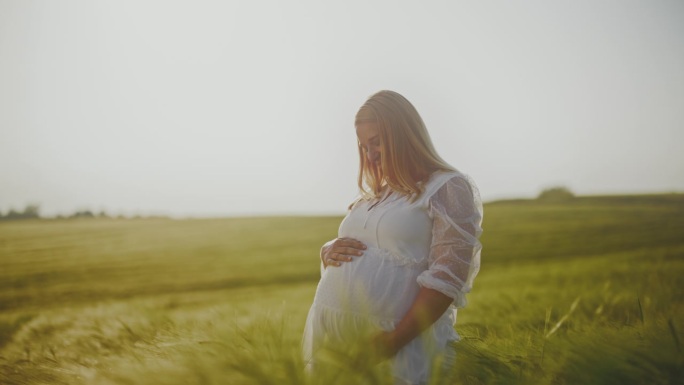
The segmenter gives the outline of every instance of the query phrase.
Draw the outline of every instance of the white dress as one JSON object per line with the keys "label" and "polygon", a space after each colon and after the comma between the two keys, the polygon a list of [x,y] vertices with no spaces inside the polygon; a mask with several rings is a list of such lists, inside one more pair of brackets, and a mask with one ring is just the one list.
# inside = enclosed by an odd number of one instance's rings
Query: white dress
{"label": "white dress", "polygon": [[426,183],[424,193],[414,201],[395,193],[389,193],[378,200],[356,202],[340,225],[338,237],[354,238],[366,244],[364,255],[342,265],[324,269],[307,319],[303,340],[304,358],[309,365],[315,365],[317,352],[326,341],[343,341],[356,338],[367,338],[369,332],[392,331],[409,309],[422,286],[439,291],[453,299],[452,306],[428,329],[401,349],[392,360],[392,371],[397,382],[409,384],[422,384],[428,381],[433,360],[446,349],[449,342],[457,341],[459,337],[455,331],[456,309],[466,305],[465,295],[471,290],[474,278],[479,269],[481,245],[479,241],[483,210],[477,187],[469,177],[457,171],[442,171],[434,173]]}

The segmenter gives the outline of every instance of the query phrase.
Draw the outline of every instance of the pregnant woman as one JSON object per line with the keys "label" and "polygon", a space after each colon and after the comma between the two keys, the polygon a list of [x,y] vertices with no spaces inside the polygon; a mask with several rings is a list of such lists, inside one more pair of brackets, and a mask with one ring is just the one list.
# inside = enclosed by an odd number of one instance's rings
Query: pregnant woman
{"label": "pregnant woman", "polygon": [[309,367],[315,371],[320,355],[327,349],[356,343],[362,344],[381,359],[390,359],[395,384],[427,384],[436,361],[453,356],[453,343],[460,338],[454,329],[456,309],[466,305],[466,296],[479,269],[481,245],[479,241],[483,212],[478,190],[471,179],[448,164],[436,153],[422,119],[412,104],[400,94],[390,91],[380,91],[370,97],[358,111],[355,121],[360,159],[358,183],[361,197],[351,205],[339,228],[338,238],[326,243],[321,250],[322,275],[307,319],[303,340],[304,355]]}

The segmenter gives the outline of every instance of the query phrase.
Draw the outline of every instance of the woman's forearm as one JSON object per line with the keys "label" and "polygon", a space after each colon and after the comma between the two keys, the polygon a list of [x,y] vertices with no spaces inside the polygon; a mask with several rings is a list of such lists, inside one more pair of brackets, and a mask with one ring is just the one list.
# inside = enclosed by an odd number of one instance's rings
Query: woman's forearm
{"label": "woman's forearm", "polygon": [[393,356],[404,346],[419,335],[441,317],[451,304],[453,299],[438,291],[422,287],[419,292],[411,307],[393,331],[384,333],[378,337],[381,348],[386,356]]}

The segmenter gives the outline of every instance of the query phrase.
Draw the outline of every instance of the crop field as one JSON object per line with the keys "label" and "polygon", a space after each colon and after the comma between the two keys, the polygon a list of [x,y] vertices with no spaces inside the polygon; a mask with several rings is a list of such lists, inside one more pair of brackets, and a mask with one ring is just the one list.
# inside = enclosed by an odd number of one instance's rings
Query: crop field
{"label": "crop field", "polygon": [[[386,366],[365,367],[350,356],[333,356],[325,370],[315,376],[307,375],[298,349],[304,322],[319,276],[318,248],[335,236],[341,217],[261,217],[213,219],[90,219],[9,221],[0,223],[0,384],[387,384]],[[456,329],[461,336],[453,372],[439,381],[454,384],[683,384],[684,380],[684,194],[638,196],[582,197],[557,203],[528,200],[494,202],[485,205],[482,266],[466,308],[459,310]]]}

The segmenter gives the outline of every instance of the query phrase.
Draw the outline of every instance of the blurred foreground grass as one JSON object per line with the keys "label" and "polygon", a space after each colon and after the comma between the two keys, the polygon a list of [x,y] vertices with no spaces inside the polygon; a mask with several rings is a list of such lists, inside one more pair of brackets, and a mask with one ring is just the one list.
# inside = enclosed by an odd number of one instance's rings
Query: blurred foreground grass
{"label": "blurred foreground grass", "polygon": [[[318,277],[318,248],[336,233],[340,217],[280,217],[191,220],[85,220],[0,222],[0,384],[330,384],[385,383],[384,367],[358,368],[341,359],[315,379],[304,376],[298,348],[302,328]],[[585,197],[558,204],[529,201],[494,202],[485,206],[482,268],[466,308],[460,311],[457,329],[464,339],[458,346],[456,369],[448,383],[468,384],[681,384],[684,370],[684,195]]]}

